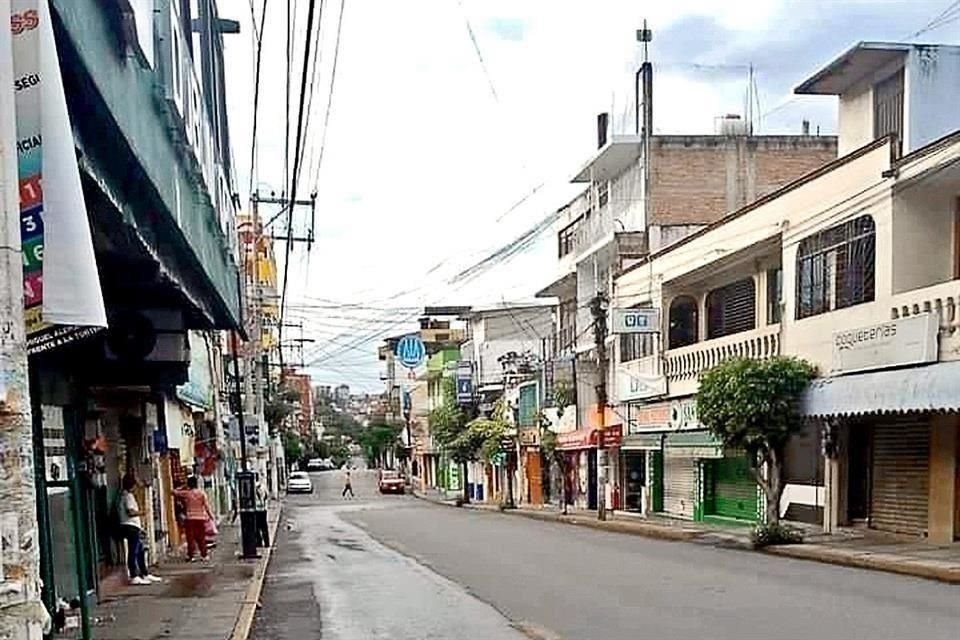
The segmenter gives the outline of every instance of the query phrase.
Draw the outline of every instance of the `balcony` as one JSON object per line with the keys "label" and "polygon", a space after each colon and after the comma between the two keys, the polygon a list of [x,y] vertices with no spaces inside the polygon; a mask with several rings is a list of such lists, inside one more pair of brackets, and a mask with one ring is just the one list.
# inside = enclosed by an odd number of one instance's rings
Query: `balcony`
{"label": "balcony", "polygon": [[892,300],[891,319],[907,318],[927,313],[936,313],[939,319],[940,360],[960,359],[960,280],[952,280],[943,283],[895,295]]}
{"label": "balcony", "polygon": [[[738,333],[676,349],[666,350],[664,369],[669,384],[688,382],[693,382],[691,392],[695,391],[696,382],[700,374],[731,358],[742,357],[757,359],[766,359],[780,354],[779,324],[771,324],[755,330]],[[678,390],[671,387],[670,394],[675,394]]]}

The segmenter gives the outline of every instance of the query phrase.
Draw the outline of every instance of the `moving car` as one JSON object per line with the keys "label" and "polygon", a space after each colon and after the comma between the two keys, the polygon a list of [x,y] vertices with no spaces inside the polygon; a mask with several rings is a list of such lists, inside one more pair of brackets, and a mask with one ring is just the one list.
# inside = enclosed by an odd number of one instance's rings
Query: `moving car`
{"label": "moving car", "polygon": [[290,474],[287,485],[287,493],[313,493],[313,486],[310,477],[304,472],[297,471]]}
{"label": "moving car", "polygon": [[397,471],[389,470],[381,470],[379,478],[379,490],[381,494],[394,493],[403,494],[405,491],[403,479]]}

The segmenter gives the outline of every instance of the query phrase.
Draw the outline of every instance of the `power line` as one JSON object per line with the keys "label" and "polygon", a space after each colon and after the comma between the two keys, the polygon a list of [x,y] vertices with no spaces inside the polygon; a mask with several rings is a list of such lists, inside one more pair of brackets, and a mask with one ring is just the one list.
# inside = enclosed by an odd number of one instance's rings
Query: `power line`
{"label": "power line", "polygon": [[253,110],[253,119],[251,144],[248,194],[253,193],[254,175],[254,169],[256,162],[258,115],[261,65],[262,59],[262,49],[266,12],[268,0],[263,0],[259,30],[257,27],[254,6],[254,0],[250,0],[251,17],[253,24],[253,31],[256,38]]}
{"label": "power line", "polygon": [[317,188],[323,159],[325,150],[325,146],[329,125],[329,121],[333,99],[339,55],[341,38],[343,18],[345,7],[345,0],[341,0],[336,33],[334,53],[327,99],[317,163],[314,178],[314,189]]}
{"label": "power line", "polygon": [[463,5],[462,0],[457,1],[463,15],[467,31],[480,64],[487,81],[492,96],[495,102],[499,104],[499,98],[492,77],[486,64],[477,39],[468,16]]}
{"label": "power line", "polygon": [[[310,58],[311,40],[316,0],[309,0],[305,50],[301,80],[297,125],[297,131],[294,149],[299,149],[303,128],[305,95]],[[292,223],[293,207],[291,206],[288,216],[287,233],[287,238],[285,250],[284,270],[280,309],[280,324],[278,328],[278,342],[282,335],[283,322],[289,279],[289,270],[293,241],[293,227]],[[289,197],[295,201],[297,192],[297,176],[300,158],[298,153],[294,158]]]}
{"label": "power line", "polygon": [[946,25],[960,18],[960,0],[956,0],[949,5],[936,16],[928,21],[923,27],[914,33],[904,37],[904,39],[913,39],[924,33]]}

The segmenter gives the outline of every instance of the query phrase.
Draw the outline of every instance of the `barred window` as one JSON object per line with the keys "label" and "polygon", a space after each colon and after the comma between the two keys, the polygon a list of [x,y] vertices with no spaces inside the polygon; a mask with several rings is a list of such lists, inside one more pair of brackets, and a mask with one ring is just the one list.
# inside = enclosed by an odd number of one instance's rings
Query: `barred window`
{"label": "barred window", "polygon": [[707,312],[707,338],[712,339],[740,332],[756,329],[756,289],[754,279],[749,277],[713,290],[708,294],[706,302]]}
{"label": "barred window", "polygon": [[672,349],[686,346],[696,343],[699,338],[699,313],[697,300],[689,296],[681,296],[676,298],[671,302],[669,312],[669,323],[668,348]]}
{"label": "barred window", "polygon": [[656,341],[657,334],[649,333],[636,333],[634,334],[622,334],[620,337],[620,362],[627,362],[650,356],[655,355],[656,351]]}
{"label": "barred window", "polygon": [[801,241],[798,249],[797,266],[797,304],[796,317],[799,319],[875,300],[875,225],[871,216],[865,215],[827,229]]}

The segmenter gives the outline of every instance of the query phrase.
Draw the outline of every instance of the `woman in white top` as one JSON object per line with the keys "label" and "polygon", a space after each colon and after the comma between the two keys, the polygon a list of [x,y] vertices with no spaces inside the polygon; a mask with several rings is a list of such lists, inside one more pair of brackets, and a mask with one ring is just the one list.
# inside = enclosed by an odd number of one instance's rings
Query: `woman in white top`
{"label": "woman in white top", "polygon": [[120,528],[127,545],[127,565],[131,585],[146,585],[156,582],[162,582],[161,578],[151,575],[147,568],[145,558],[145,548],[143,540],[144,532],[141,519],[142,514],[133,491],[136,485],[136,480],[134,474],[128,473],[122,479],[122,491],[118,506],[118,511]]}

